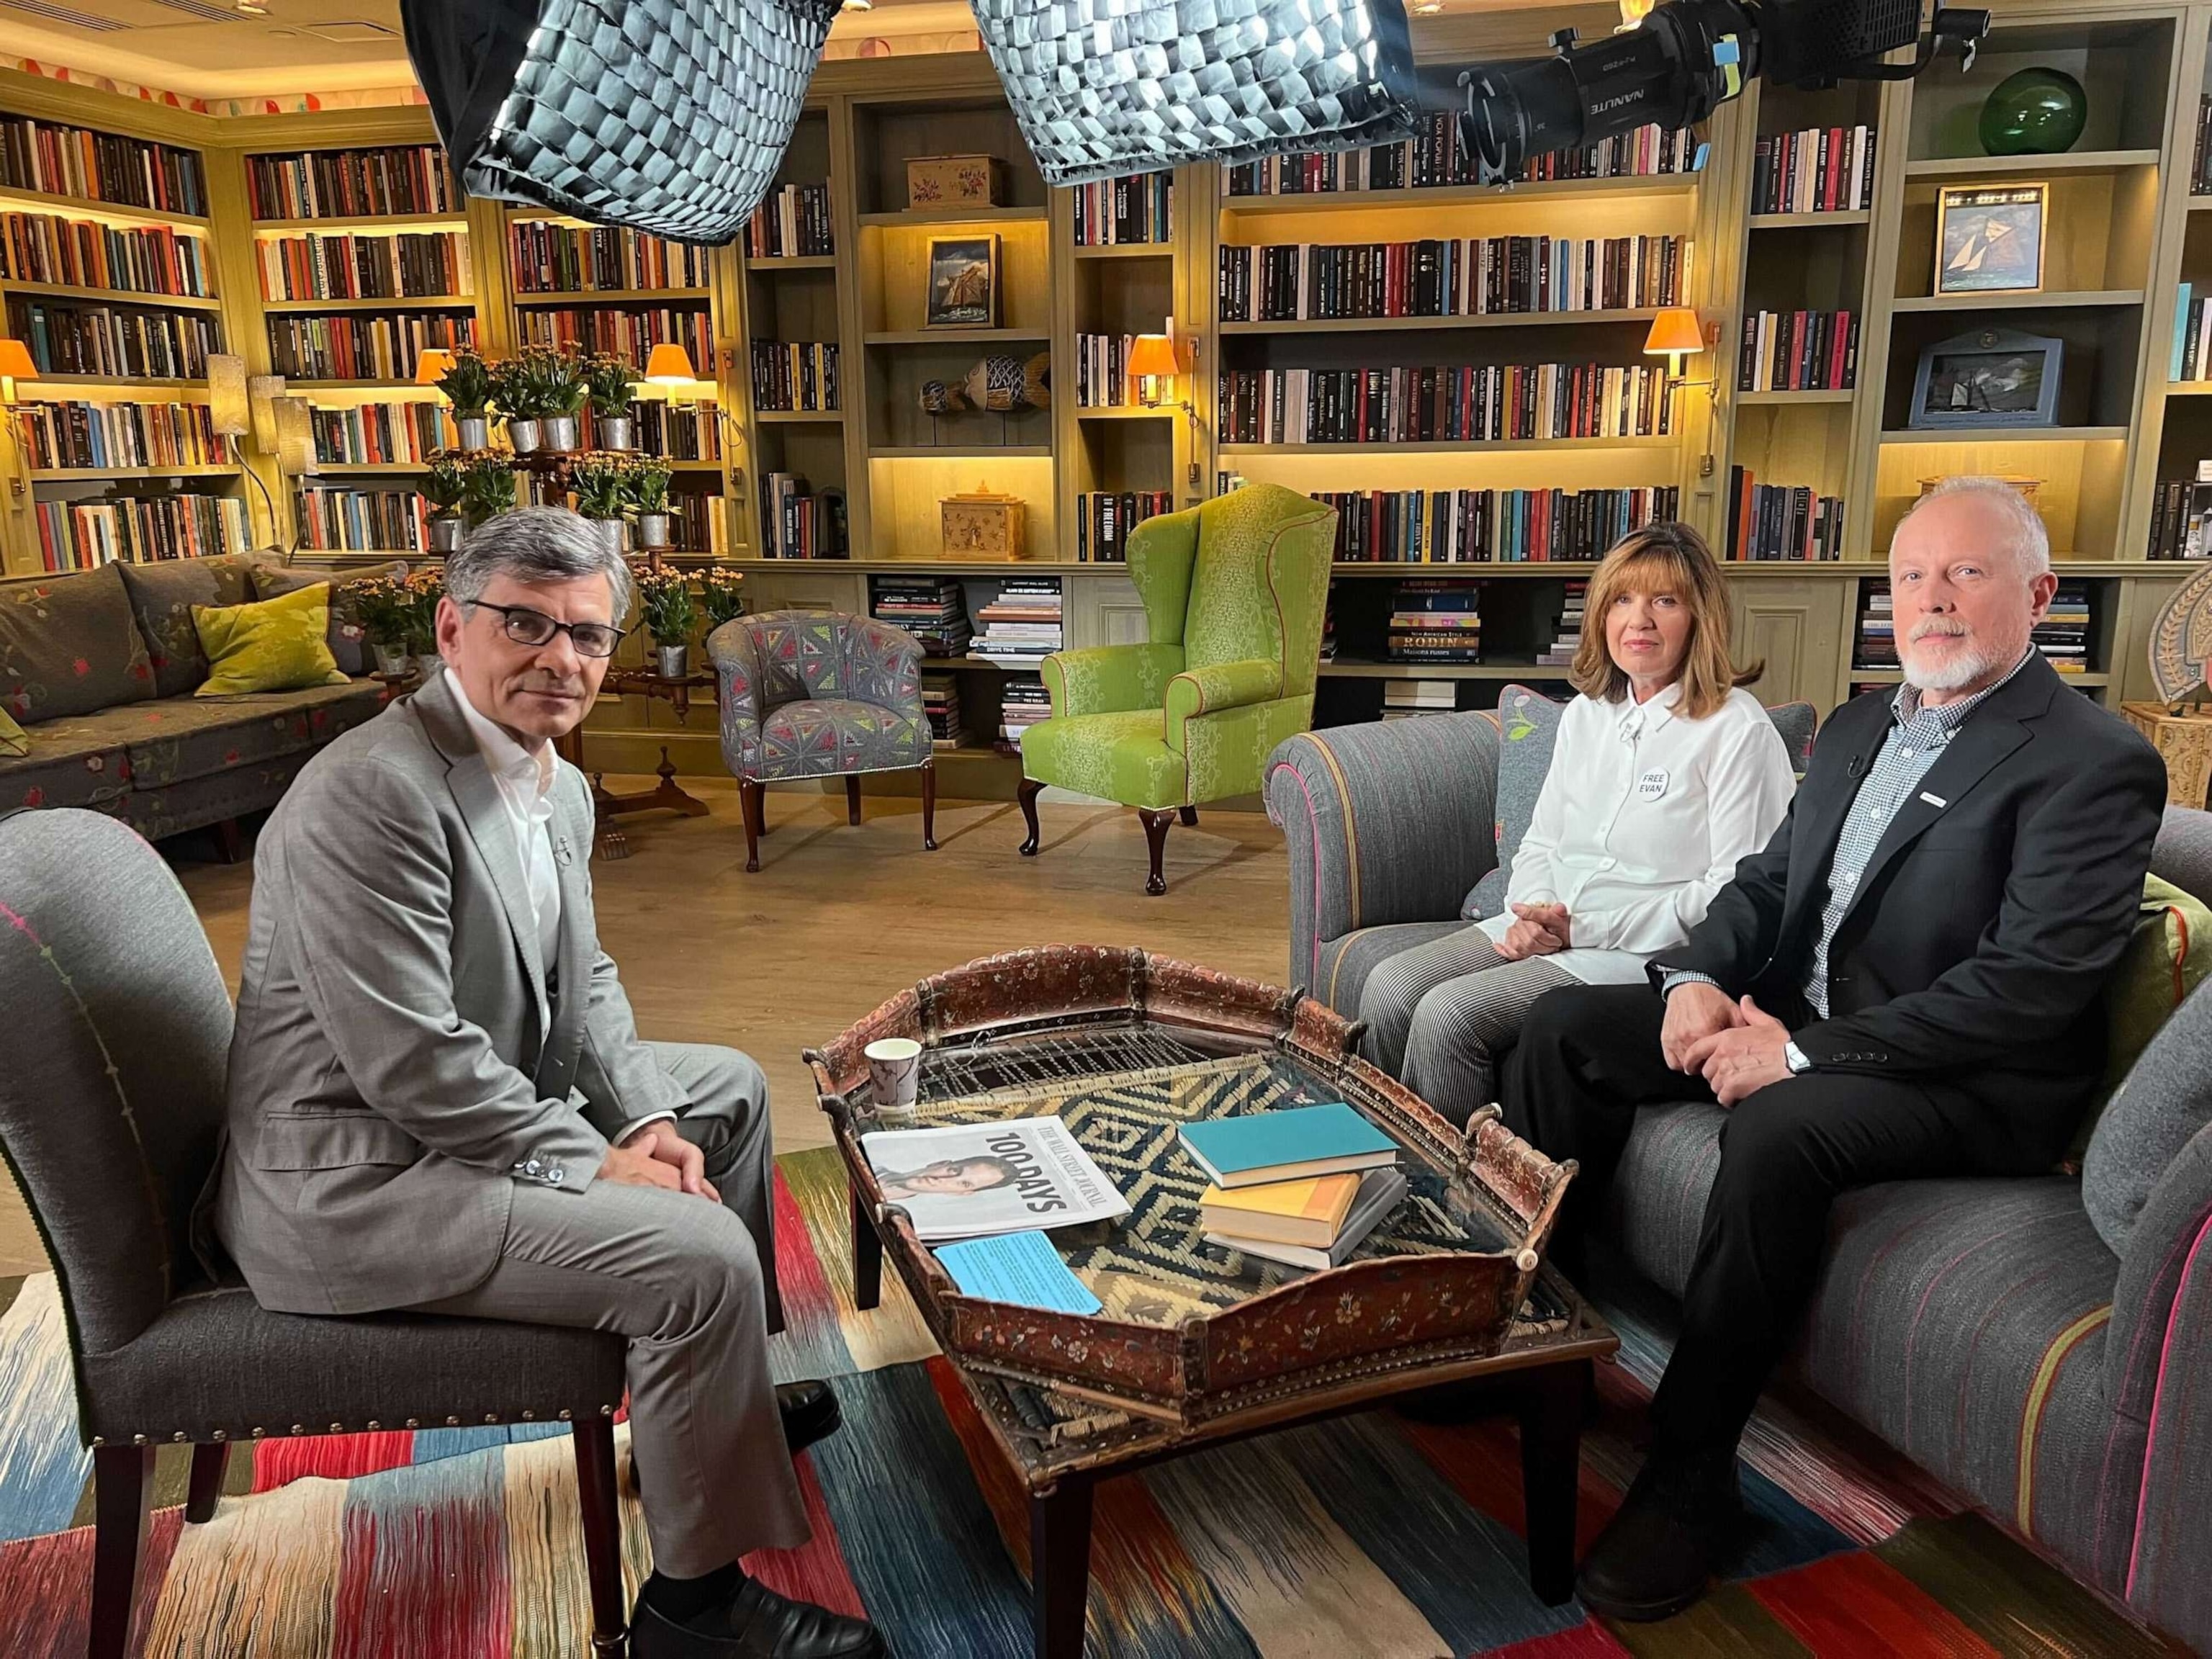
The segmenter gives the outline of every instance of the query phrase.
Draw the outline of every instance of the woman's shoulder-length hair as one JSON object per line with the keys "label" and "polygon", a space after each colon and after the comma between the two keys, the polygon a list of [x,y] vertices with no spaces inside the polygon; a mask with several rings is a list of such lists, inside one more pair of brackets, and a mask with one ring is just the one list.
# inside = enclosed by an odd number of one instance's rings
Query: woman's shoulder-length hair
{"label": "woman's shoulder-length hair", "polygon": [[1633,530],[1614,544],[1589,582],[1582,633],[1568,677],[1577,690],[1597,701],[1619,702],[1630,693],[1629,676],[1613,661],[1607,647],[1606,621],[1616,599],[1625,592],[1671,592],[1688,608],[1692,627],[1680,672],[1677,712],[1689,719],[1705,719],[1725,705],[1732,689],[1757,681],[1765,672],[1763,660],[1738,670],[1730,655],[1730,612],[1725,585],[1714,556],[1698,532],[1684,523],[1661,520]]}

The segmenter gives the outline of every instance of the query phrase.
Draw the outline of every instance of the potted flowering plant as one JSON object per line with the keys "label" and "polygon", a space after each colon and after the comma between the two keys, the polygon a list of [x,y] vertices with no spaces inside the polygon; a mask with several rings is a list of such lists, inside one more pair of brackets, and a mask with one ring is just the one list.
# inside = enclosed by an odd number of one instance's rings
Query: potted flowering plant
{"label": "potted flowering plant", "polygon": [[544,441],[545,448],[560,453],[573,453],[580,447],[580,419],[590,403],[589,359],[574,348],[545,353],[549,410],[544,420]]}
{"label": "potted flowering plant", "polygon": [[407,620],[406,646],[425,672],[436,660],[435,618],[439,602],[444,592],[442,571],[426,568],[411,572],[398,581]]}
{"label": "potted flowering plant", "polygon": [[623,513],[629,498],[628,471],[618,460],[587,456],[576,462],[570,474],[569,483],[578,514],[599,524],[611,550],[619,554],[623,548]]}
{"label": "potted flowering plant", "polygon": [[437,388],[449,401],[459,433],[459,447],[465,451],[480,451],[489,447],[489,412],[494,396],[494,378],[490,367],[476,350],[464,347],[454,351],[452,363],[436,382]]}
{"label": "potted flowering plant", "polygon": [[699,577],[702,605],[705,612],[709,634],[743,614],[744,607],[742,591],[743,572],[715,564],[704,570]]}
{"label": "potted flowering plant", "polygon": [[664,548],[671,545],[671,520],[673,510],[670,495],[673,473],[665,464],[648,459],[633,463],[627,471],[627,498],[635,514],[638,545],[646,548]]}
{"label": "potted flowering plant", "polygon": [[463,465],[464,485],[461,511],[467,527],[472,530],[498,514],[513,510],[516,503],[514,477],[504,459],[487,454]]}
{"label": "potted flowering plant", "polygon": [[343,583],[338,600],[343,613],[360,628],[372,647],[377,674],[401,679],[408,674],[415,618],[413,598],[402,580],[380,575]]}
{"label": "potted flowering plant", "polygon": [[644,626],[655,642],[659,672],[667,678],[682,678],[688,672],[689,638],[698,623],[698,613],[686,574],[673,571],[639,571],[637,580]]}
{"label": "potted flowering plant", "polygon": [[544,368],[535,362],[537,352],[526,351],[520,356],[501,360],[489,368],[492,404],[507,423],[510,444],[518,455],[532,454],[543,446],[543,418],[551,411]]}
{"label": "potted flowering plant", "polygon": [[422,492],[432,508],[428,522],[428,550],[439,553],[450,553],[459,549],[464,526],[463,507],[468,498],[471,481],[470,468],[450,455],[441,455],[434,460],[426,476]]}
{"label": "potted flowering plant", "polygon": [[616,355],[601,355],[588,359],[586,367],[586,385],[599,449],[613,452],[629,452],[635,448],[634,422],[629,411],[636,378],[627,362]]}

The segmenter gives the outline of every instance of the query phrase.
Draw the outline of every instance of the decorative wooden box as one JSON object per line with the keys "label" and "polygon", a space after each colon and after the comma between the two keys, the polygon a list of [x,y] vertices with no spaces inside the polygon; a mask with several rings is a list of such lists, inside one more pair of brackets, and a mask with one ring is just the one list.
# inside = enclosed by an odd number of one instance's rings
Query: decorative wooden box
{"label": "decorative wooden box", "polygon": [[2208,787],[2212,786],[2212,713],[2198,708],[2174,714],[2165,703],[2152,702],[2126,702],[2120,706],[2124,718],[2152,742],[2166,764],[2168,775],[2168,804],[2201,809],[2207,805]]}
{"label": "decorative wooden box", "polygon": [[1013,561],[1024,558],[1025,502],[1016,496],[986,491],[956,495],[940,501],[942,551],[945,558]]}
{"label": "decorative wooden box", "polygon": [[982,155],[911,157],[907,163],[909,206],[915,208],[989,207],[1003,204],[1006,167],[998,157]]}

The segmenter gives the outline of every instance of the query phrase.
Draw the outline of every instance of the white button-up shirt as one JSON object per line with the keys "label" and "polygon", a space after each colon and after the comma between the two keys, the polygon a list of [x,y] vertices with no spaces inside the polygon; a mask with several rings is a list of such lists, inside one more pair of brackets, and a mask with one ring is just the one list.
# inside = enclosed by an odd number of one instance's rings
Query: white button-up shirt
{"label": "white button-up shirt", "polygon": [[1792,766],[1783,741],[1754,696],[1738,688],[1715,714],[1694,721],[1676,713],[1679,684],[1641,703],[1576,697],[1563,714],[1552,761],[1526,836],[1514,858],[1505,912],[1479,925],[1498,942],[1516,920],[1510,904],[1561,903],[1568,908],[1572,948],[1547,958],[1586,983],[1635,983],[1650,956],[1681,943],[1732,876],[1740,859],[1765,845],[1785,815],[1794,787]]}
{"label": "white button-up shirt", "polygon": [[[541,987],[546,983],[556,964],[562,908],[558,872],[550,834],[554,788],[558,763],[550,743],[527,751],[504,729],[473,708],[459,679],[448,668],[445,671],[452,690],[503,803],[507,831],[512,836],[534,924]],[[538,1006],[541,1034],[550,1030],[550,1008],[542,993]]]}

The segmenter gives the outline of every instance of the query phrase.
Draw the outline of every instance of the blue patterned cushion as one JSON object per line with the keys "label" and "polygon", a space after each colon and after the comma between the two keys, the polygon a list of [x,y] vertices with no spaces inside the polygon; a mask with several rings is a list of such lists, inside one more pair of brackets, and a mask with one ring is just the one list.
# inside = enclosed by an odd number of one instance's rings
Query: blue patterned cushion
{"label": "blue patterned cushion", "polygon": [[1550,766],[1565,707],[1526,687],[1509,683],[1501,690],[1498,715],[1501,733],[1494,829],[1497,865],[1471,889],[1460,911],[1463,921],[1483,920],[1503,913],[1514,857],[1530,825],[1534,811]]}

